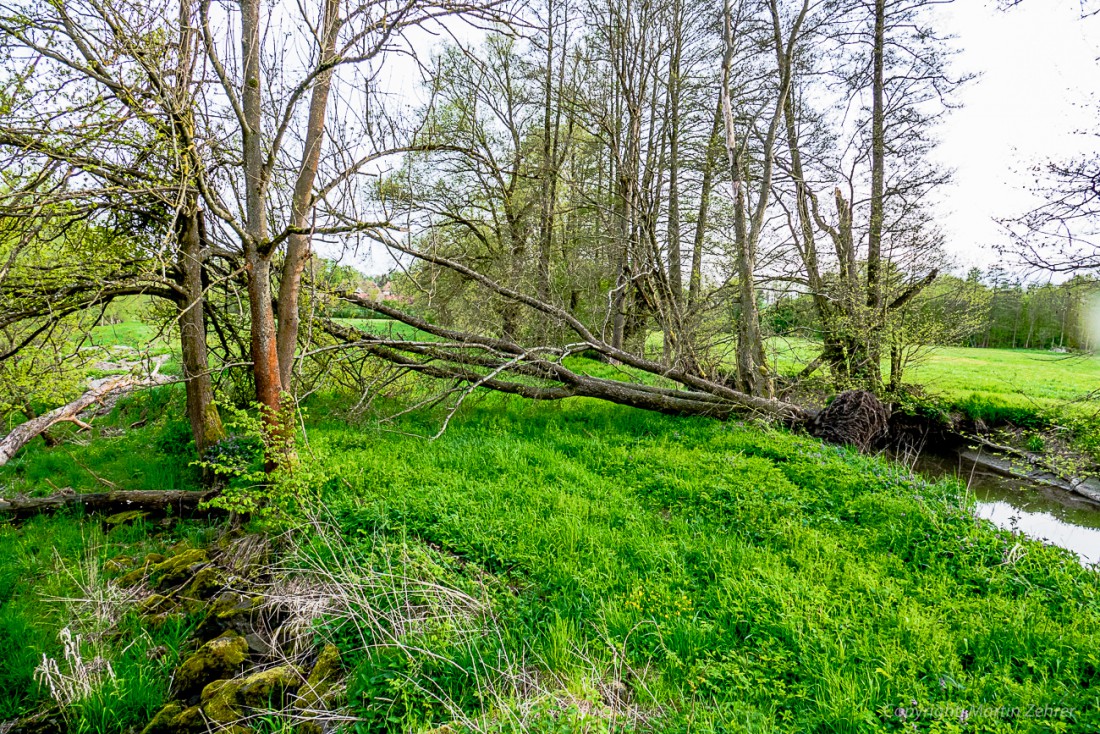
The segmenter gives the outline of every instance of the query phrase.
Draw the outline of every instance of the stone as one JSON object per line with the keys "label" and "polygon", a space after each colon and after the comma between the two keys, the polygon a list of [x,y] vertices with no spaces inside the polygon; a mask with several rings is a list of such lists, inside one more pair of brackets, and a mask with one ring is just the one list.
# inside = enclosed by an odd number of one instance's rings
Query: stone
{"label": "stone", "polygon": [[252,630],[255,613],[263,604],[263,598],[259,596],[248,597],[231,591],[226,591],[215,597],[196,632],[200,639],[212,639],[229,629],[245,635]]}
{"label": "stone", "polygon": [[146,565],[151,565],[159,563],[165,560],[167,558],[163,554],[152,552],[145,556],[143,563]]}
{"label": "stone", "polygon": [[139,612],[144,615],[157,615],[165,612],[175,604],[171,598],[158,593],[154,593],[142,601],[138,607]]}
{"label": "stone", "polygon": [[245,634],[244,637],[248,643],[249,649],[253,654],[264,656],[270,656],[273,651],[271,645],[258,633],[254,631]]}
{"label": "stone", "polygon": [[192,577],[203,567],[208,563],[207,552],[199,548],[183,551],[152,566],[150,574],[156,588],[165,588],[183,583]]}
{"label": "stone", "polygon": [[205,731],[204,721],[201,709],[197,706],[186,707],[178,702],[169,702],[157,712],[141,734],[187,734]]}
{"label": "stone", "polygon": [[121,573],[132,567],[134,562],[131,557],[123,555],[106,561],[103,566],[103,572],[110,574],[116,574]]}
{"label": "stone", "polygon": [[341,671],[341,660],[338,648],[331,643],[325,645],[318,657],[309,675],[306,683],[300,691],[296,706],[302,710],[318,710],[328,700],[336,687]]}
{"label": "stone", "polygon": [[296,692],[304,680],[301,670],[291,665],[281,665],[251,674],[241,681],[237,693],[237,701],[250,708],[282,708],[286,694]]}
{"label": "stone", "polygon": [[115,527],[134,522],[147,517],[148,513],[140,510],[131,510],[113,514],[104,519],[105,523],[110,526]]}
{"label": "stone", "polygon": [[116,583],[122,587],[130,587],[135,586],[145,580],[146,572],[144,568],[138,568],[120,577]]}
{"label": "stone", "polygon": [[218,679],[231,678],[240,668],[247,658],[248,648],[246,640],[235,632],[230,631],[204,644],[177,669],[173,686],[173,694],[178,698],[187,699],[200,693],[207,684]]}
{"label": "stone", "polygon": [[221,679],[208,684],[203,690],[201,696],[201,705],[204,712],[210,720],[219,723],[224,724],[244,719],[244,714],[237,706],[237,695],[240,685],[239,681],[225,679]]}
{"label": "stone", "polygon": [[143,730],[141,734],[172,734],[173,730],[171,729],[170,725],[174,718],[182,712],[184,707],[180,704],[176,702],[169,702],[158,711]]}
{"label": "stone", "polygon": [[200,602],[208,600],[216,594],[224,585],[225,580],[221,572],[213,566],[205,566],[198,571],[180,594],[181,598],[185,599],[191,602]]}

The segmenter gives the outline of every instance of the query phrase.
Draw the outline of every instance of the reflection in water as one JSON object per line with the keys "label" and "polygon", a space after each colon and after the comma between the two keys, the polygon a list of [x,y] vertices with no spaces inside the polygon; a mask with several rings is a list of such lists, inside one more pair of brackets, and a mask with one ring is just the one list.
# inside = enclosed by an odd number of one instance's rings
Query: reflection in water
{"label": "reflection in water", "polygon": [[1010,478],[983,469],[963,457],[942,457],[923,455],[913,468],[929,477],[954,476],[968,486],[978,500],[975,514],[1002,528],[1018,530],[1027,536],[1069,549],[1077,553],[1085,564],[1100,563],[1100,505],[1073,493],[1020,479]]}

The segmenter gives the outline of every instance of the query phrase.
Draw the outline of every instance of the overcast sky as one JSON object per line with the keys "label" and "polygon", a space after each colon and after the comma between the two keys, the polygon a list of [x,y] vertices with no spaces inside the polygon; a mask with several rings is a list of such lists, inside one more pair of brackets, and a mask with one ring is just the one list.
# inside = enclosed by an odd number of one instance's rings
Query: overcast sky
{"label": "overcast sky", "polygon": [[956,35],[960,51],[955,60],[956,71],[980,74],[958,94],[963,107],[952,112],[941,129],[942,144],[936,157],[957,172],[955,182],[942,194],[941,213],[948,248],[962,266],[987,266],[999,259],[990,246],[1002,238],[993,218],[1022,214],[1035,200],[1027,191],[1034,182],[1033,165],[1095,149],[1100,139],[1081,134],[1088,130],[1100,130],[1100,17],[1081,19],[1077,0],[1028,0],[1008,11],[998,11],[991,0],[958,0],[942,9],[944,28]]}

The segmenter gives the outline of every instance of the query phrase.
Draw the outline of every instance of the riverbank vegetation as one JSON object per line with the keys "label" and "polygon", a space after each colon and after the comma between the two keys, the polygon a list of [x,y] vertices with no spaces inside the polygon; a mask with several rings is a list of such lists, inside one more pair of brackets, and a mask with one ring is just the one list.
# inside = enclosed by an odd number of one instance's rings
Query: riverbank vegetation
{"label": "riverbank vegetation", "polygon": [[432,732],[1090,732],[1100,727],[1100,577],[1071,553],[978,520],[963,484],[917,476],[888,453],[980,441],[1074,486],[1100,463],[1095,335],[1096,257],[1088,255],[1095,161],[1053,168],[1058,187],[1044,207],[1007,224],[1003,268],[960,274],[932,203],[950,177],[934,155],[938,125],[972,71],[958,68],[938,0],[842,3],[807,0],[534,0],[308,0],[298,3],[113,0],[0,1],[0,418],[0,732]]}
{"label": "riverbank vegetation", "polygon": [[[902,731],[914,722],[937,731],[1088,731],[1098,720],[1100,579],[1065,551],[1001,531],[972,518],[962,485],[923,479],[885,461],[760,426],[674,418],[586,401],[536,407],[514,398],[484,398],[469,405],[442,438],[433,442],[411,435],[434,432],[436,422],[423,414],[385,423],[366,416],[352,423],[320,417],[306,420],[310,471],[278,523],[290,527],[321,512],[329,543],[365,561],[360,573],[401,573],[476,600],[478,613],[396,637],[372,637],[337,620],[321,623],[310,633],[339,645],[347,672],[347,706],[362,731],[424,731],[449,722],[455,730],[609,731]],[[64,624],[113,665],[115,678],[71,718],[91,731],[123,731],[169,698],[163,676],[191,648],[184,642],[203,614],[184,615],[152,628],[138,607],[115,597],[110,629],[93,643],[94,614],[75,615],[94,585],[114,589],[99,574],[112,557],[164,550],[183,538],[200,545],[224,532],[224,522],[144,521],[103,531],[101,521],[63,514],[4,529],[4,634],[25,652],[6,661],[2,695],[11,717],[49,703],[48,690],[33,681],[42,654],[62,660],[57,634]],[[91,442],[105,445],[99,481],[129,483],[139,471],[157,476],[172,471],[178,457],[151,449],[181,430],[178,393],[148,425]],[[36,446],[3,470],[5,483],[34,478],[61,450]],[[988,714],[996,706],[1062,712],[1053,718]],[[916,719],[920,711],[954,711],[952,718]],[[321,400],[306,405],[309,415],[328,415]],[[151,662],[146,652],[160,645],[168,650]],[[121,417],[149,406],[120,405]],[[110,453],[145,459],[110,462]],[[386,613],[384,592],[373,597]]]}

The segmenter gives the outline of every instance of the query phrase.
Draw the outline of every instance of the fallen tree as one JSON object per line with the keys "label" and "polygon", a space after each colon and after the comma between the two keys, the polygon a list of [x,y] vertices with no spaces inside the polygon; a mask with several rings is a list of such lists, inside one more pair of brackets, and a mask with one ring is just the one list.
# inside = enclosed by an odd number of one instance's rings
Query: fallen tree
{"label": "fallen tree", "polygon": [[[558,400],[570,397],[588,397],[665,413],[706,416],[720,419],[753,414],[804,430],[826,440],[867,450],[885,435],[889,410],[869,391],[851,391],[840,394],[824,412],[777,399],[749,395],[721,382],[675,366],[665,365],[616,348],[596,336],[571,314],[550,304],[501,286],[483,275],[447,259],[416,252],[417,256],[456,270],[499,294],[528,306],[573,330],[579,341],[560,347],[526,347],[506,338],[480,335],[439,326],[362,294],[340,293],[338,298],[414,328],[435,339],[398,339],[320,319],[317,324],[340,344],[338,348],[357,348],[410,372],[453,381],[463,397],[479,387],[538,400]],[[570,369],[563,363],[567,357],[589,351],[669,384],[665,387],[644,382],[599,378]]]}
{"label": "fallen tree", "polygon": [[73,422],[85,428],[88,424],[78,417],[91,407],[120,397],[139,388],[164,384],[173,380],[154,371],[152,374],[144,376],[126,375],[106,378],[93,382],[90,388],[77,399],[17,426],[0,441],[0,466],[4,465],[24,446],[39,435],[61,422]]}
{"label": "fallen tree", "polygon": [[19,519],[70,507],[81,506],[88,512],[113,513],[135,510],[160,515],[170,514],[191,515],[198,513],[224,513],[220,509],[202,507],[203,503],[216,495],[214,490],[200,491],[168,490],[164,491],[119,491],[91,493],[60,492],[48,497],[0,499],[0,513],[6,513],[10,519]]}

